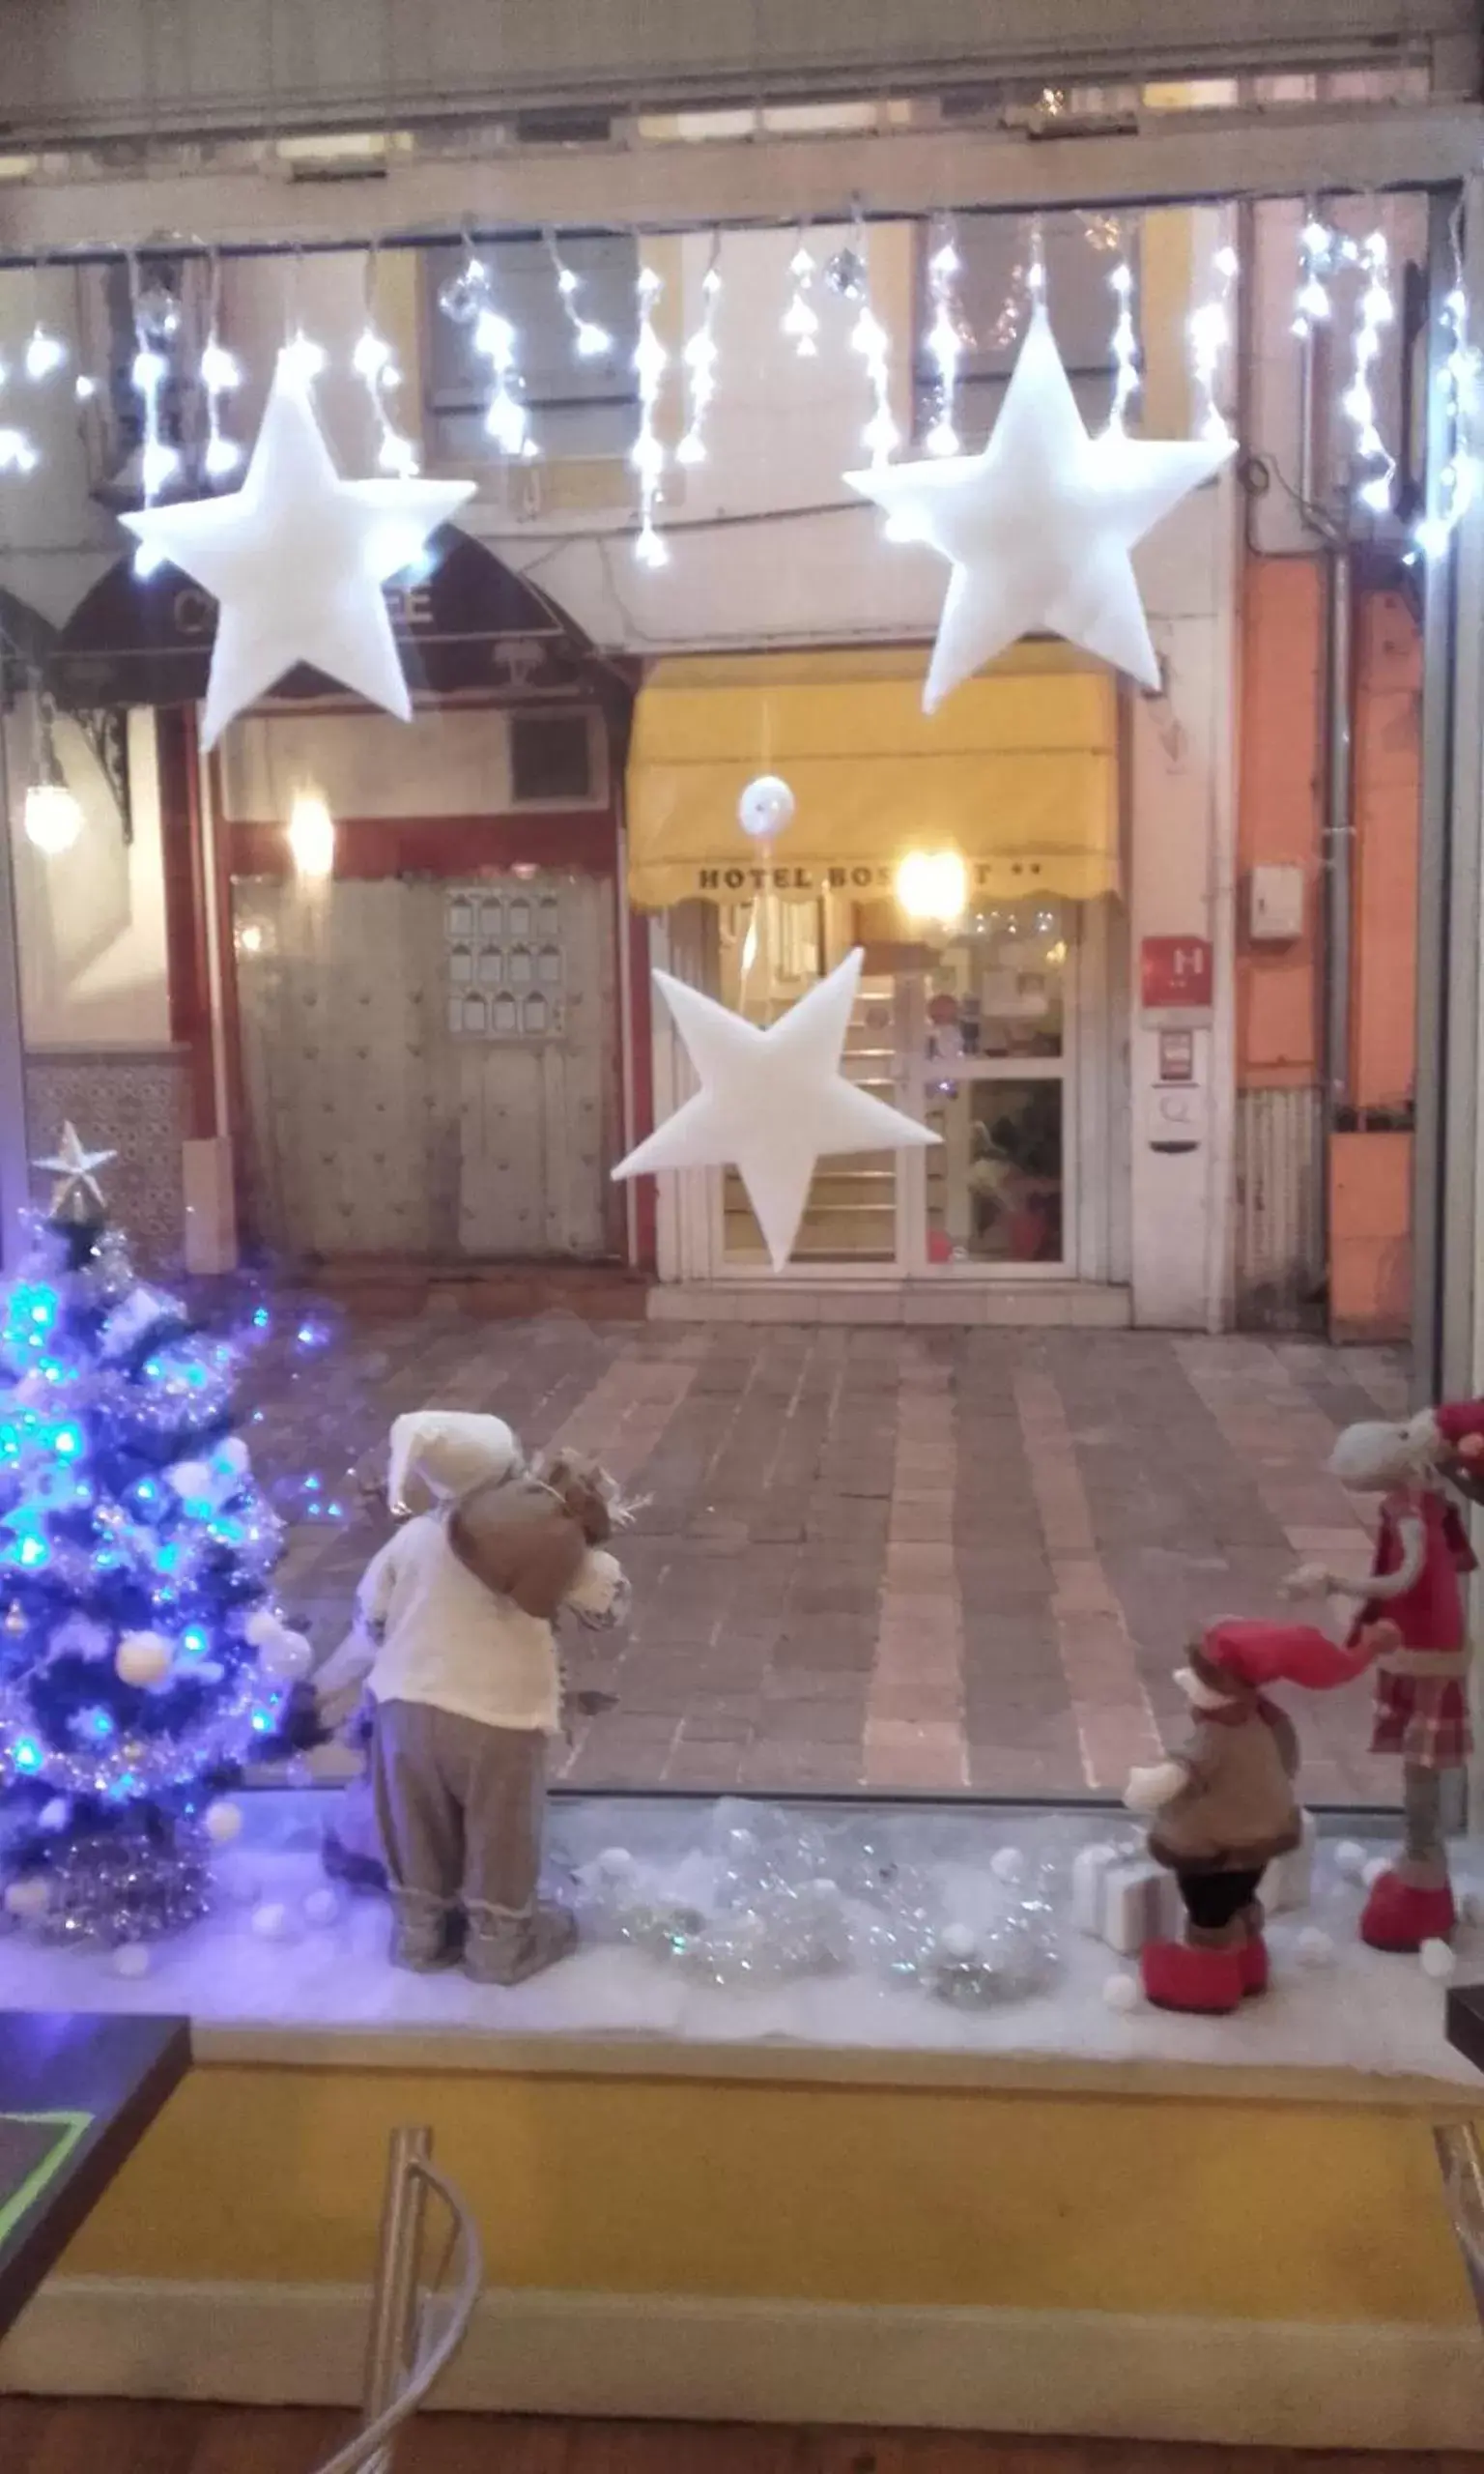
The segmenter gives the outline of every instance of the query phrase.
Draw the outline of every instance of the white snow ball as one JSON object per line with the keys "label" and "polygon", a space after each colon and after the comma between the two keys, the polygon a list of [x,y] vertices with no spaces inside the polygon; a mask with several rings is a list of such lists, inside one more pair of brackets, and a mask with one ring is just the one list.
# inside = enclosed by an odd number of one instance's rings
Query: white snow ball
{"label": "white snow ball", "polygon": [[601,1876],[611,1881],[618,1881],[627,1877],[634,1869],[634,1858],[629,1850],[620,1846],[612,1846],[602,1851],[598,1858],[598,1870]]}
{"label": "white snow ball", "polygon": [[126,1634],[120,1641],[115,1656],[115,1669],[122,1682],[139,1688],[149,1688],[163,1682],[170,1673],[173,1662],[171,1644],[157,1632],[141,1630]]}
{"label": "white snow ball", "polygon": [[315,1889],[305,1896],[301,1907],[305,1919],[312,1927],[322,1928],[332,1924],[339,1914],[340,1903],[334,1890],[327,1886]]}
{"label": "white snow ball", "polygon": [[208,1805],[203,1816],[203,1825],[209,1838],[217,1846],[227,1846],[240,1835],[243,1825],[243,1817],[241,1807],[229,1799],[220,1798]]}
{"label": "white snow ball", "polygon": [[111,1968],[116,1974],[127,1979],[140,1979],[150,1971],[152,1961],[148,1946],[138,1942],[124,1942],[111,1953]]}
{"label": "white snow ball", "polygon": [[1361,1877],[1364,1886],[1370,1888],[1385,1874],[1391,1869],[1388,1858],[1383,1856],[1377,1856],[1365,1863]]}
{"label": "white snow ball", "polygon": [[289,1929],[289,1913],[286,1906],[280,1902],[265,1902],[254,1909],[251,1918],[251,1930],[259,1937],[269,1941],[284,1939]]}
{"label": "white snow ball", "polygon": [[269,1642],[276,1639],[286,1628],[277,1614],[269,1608],[259,1608],[248,1617],[243,1627],[243,1636],[250,1646],[258,1650]]}
{"label": "white snow ball", "polygon": [[1419,1953],[1419,1960],[1423,1972],[1431,1979],[1441,1982],[1449,1980],[1456,1971],[1457,1961],[1455,1953],[1446,1942],[1437,1937],[1423,1942]]}
{"label": "white snow ball", "polygon": [[50,1901],[50,1889],[46,1875],[24,1876],[12,1882],[6,1887],[4,1901],[6,1912],[16,1918],[23,1919],[39,1916],[46,1911]]}
{"label": "white snow ball", "polygon": [[168,1482],[175,1493],[184,1501],[209,1501],[214,1492],[211,1468],[202,1461],[186,1461],[173,1466],[166,1473]]}
{"label": "white snow ball", "polygon": [[1008,1846],[997,1850],[990,1859],[990,1871],[997,1880],[1006,1884],[1015,1884],[1023,1879],[1026,1867],[1024,1854],[1017,1847]]}
{"label": "white snow ball", "polygon": [[1142,1994],[1138,1979],[1130,1973],[1119,1971],[1110,1975],[1103,1984],[1102,1995],[1105,2005],[1116,2013],[1129,2013],[1140,2005]]}
{"label": "white snow ball", "polygon": [[244,1474],[250,1465],[250,1457],[247,1446],[239,1436],[227,1437],[218,1448],[215,1456],[218,1466],[237,1475]]}
{"label": "white snow ball", "polygon": [[1335,1956],[1335,1946],[1331,1935],[1317,1926],[1306,1926],[1298,1935],[1296,1946],[1297,1958],[1300,1966],[1312,1969],[1324,1968],[1332,1964]]}
{"label": "white snow ball", "polygon": [[966,1922],[955,1921],[945,1926],[939,1937],[939,1947],[943,1956],[952,1960],[967,1960],[973,1956],[976,1948],[976,1937],[972,1928]]}
{"label": "white snow ball", "polygon": [[1343,1880],[1360,1881],[1367,1861],[1363,1846],[1357,1841],[1351,1839],[1338,1841],[1334,1850],[1334,1863],[1336,1871]]}
{"label": "white snow ball", "polygon": [[301,1633],[283,1627],[259,1647],[257,1662],[261,1672],[271,1680],[288,1682],[299,1681],[308,1674],[313,1664],[313,1651],[307,1638]]}

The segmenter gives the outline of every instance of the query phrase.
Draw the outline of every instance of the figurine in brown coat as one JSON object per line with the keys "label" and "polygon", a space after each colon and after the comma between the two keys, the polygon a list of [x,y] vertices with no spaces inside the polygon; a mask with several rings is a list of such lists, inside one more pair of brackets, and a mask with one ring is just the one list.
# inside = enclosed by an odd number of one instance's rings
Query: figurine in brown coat
{"label": "figurine in brown coat", "polygon": [[1397,1639],[1394,1625],[1374,1623],[1348,1648],[1309,1625],[1224,1621],[1206,1633],[1176,1677],[1192,1710],[1192,1732],[1184,1743],[1158,1764],[1132,1771],[1124,1798],[1130,1809],[1149,1816],[1149,1854],[1175,1874],[1187,1919],[1184,1941],[1147,1943],[1141,1961],[1146,1995],[1161,2007],[1205,2012],[1230,2011],[1268,1987],[1268,1959],[1258,1887],[1269,1862],[1299,1844],[1301,1818],[1293,1786],[1300,1756],[1290,1717],[1263,1693],[1266,1684],[1289,1681],[1312,1690],[1331,1689],[1358,1676]]}

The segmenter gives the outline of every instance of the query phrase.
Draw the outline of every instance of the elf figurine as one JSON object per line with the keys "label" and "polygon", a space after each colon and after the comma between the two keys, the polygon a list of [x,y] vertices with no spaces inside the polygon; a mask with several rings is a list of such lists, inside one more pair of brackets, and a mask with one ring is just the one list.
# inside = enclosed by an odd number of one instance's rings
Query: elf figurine
{"label": "elf figurine", "polygon": [[1475,1502],[1484,1500],[1484,1401],[1441,1404],[1405,1423],[1361,1422],[1341,1430],[1327,1466],[1352,1491],[1382,1496],[1370,1576],[1360,1584],[1318,1567],[1304,1567],[1289,1585],[1298,1594],[1327,1592],[1358,1604],[1352,1642],[1383,1615],[1396,1625],[1398,1643],[1377,1662],[1371,1751],[1398,1755],[1403,1765],[1404,1845],[1402,1855],[1371,1886],[1358,1929],[1368,1944],[1388,1951],[1416,1951],[1426,1940],[1451,1936],[1456,1920],[1442,1817],[1442,1776],[1465,1766],[1472,1746],[1468,1696],[1469,1648],[1465,1583],[1477,1563],[1450,1490]]}
{"label": "elf figurine", "polygon": [[1206,1632],[1176,1678],[1190,1706],[1193,1731],[1185,1743],[1159,1763],[1131,1771],[1124,1798],[1129,1809],[1149,1817],[1148,1853],[1174,1873],[1187,1919],[1183,1941],[1147,1942],[1140,1957],[1147,1999],[1160,2007],[1188,2012],[1227,2014],[1267,1989],[1270,1971],[1258,1887],[1267,1865],[1300,1843],[1301,1820],[1293,1786],[1299,1760],[1297,1735],[1286,1713],[1264,1696],[1263,1685],[1284,1682],[1327,1691],[1352,1680],[1399,1638],[1392,1625],[1371,1624],[1345,1649],[1311,1625],[1225,1621]]}

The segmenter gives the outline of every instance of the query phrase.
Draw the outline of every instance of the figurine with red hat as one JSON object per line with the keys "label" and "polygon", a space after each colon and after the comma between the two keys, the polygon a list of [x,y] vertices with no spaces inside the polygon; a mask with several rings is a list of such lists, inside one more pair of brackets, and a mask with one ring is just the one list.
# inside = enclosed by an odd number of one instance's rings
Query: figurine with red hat
{"label": "figurine with red hat", "polygon": [[1187,2012],[1227,2013],[1267,1989],[1270,1969],[1258,1887],[1269,1863],[1299,1844],[1302,1821],[1293,1787],[1299,1761],[1297,1736],[1288,1715],[1265,1695],[1263,1686],[1287,1681],[1312,1690],[1330,1690],[1356,1678],[1398,1639],[1394,1626],[1384,1622],[1364,1626],[1352,1646],[1342,1647],[1314,1626],[1224,1621],[1206,1632],[1176,1678],[1190,1706],[1193,1731],[1185,1743],[1158,1764],[1131,1771],[1124,1801],[1149,1819],[1149,1855],[1174,1873],[1187,1918],[1183,1941],[1146,1943],[1140,1961],[1145,1993],[1158,2006]]}
{"label": "figurine with red hat", "polygon": [[1484,1400],[1440,1404],[1404,1423],[1361,1422],[1341,1430],[1328,1468],[1352,1491],[1382,1496],[1371,1573],[1361,1584],[1310,1566],[1294,1577],[1298,1591],[1325,1591],[1358,1602],[1352,1641],[1384,1615],[1395,1625],[1399,1642],[1377,1662],[1371,1751],[1398,1755],[1403,1765],[1404,1845],[1401,1856],[1372,1884],[1360,1921],[1361,1937],[1378,1949],[1411,1951],[1452,1933],[1456,1918],[1442,1818],[1442,1777],[1466,1765],[1472,1743],[1468,1696],[1469,1647],[1465,1582],[1477,1564],[1453,1495],[1484,1503]]}

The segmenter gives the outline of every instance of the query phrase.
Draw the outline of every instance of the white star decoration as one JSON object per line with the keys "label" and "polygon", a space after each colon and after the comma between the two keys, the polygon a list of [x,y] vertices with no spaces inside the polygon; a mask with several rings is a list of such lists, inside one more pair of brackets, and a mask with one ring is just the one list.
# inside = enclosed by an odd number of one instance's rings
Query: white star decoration
{"label": "white star decoration", "polygon": [[55,1175],[59,1181],[54,1191],[51,1209],[55,1215],[78,1188],[102,1207],[104,1199],[95,1172],[117,1157],[112,1149],[85,1150],[73,1125],[69,1120],[65,1124],[56,1155],[35,1160],[32,1165]]}
{"label": "white star decoration", "polygon": [[932,459],[847,474],[844,481],[886,511],[889,537],[925,543],[951,562],[952,572],[923,699],[927,711],[1018,637],[1043,629],[1065,638],[1156,690],[1161,680],[1129,556],[1132,547],[1190,491],[1213,475],[1235,450],[1235,440],[1142,441],[1112,430],[1089,436],[1042,306],[1033,314],[989,441],[979,456]]}
{"label": "white star decoration", "polygon": [[928,1128],[845,1080],[839,1068],[861,973],[863,953],[857,948],[768,1029],[759,1028],[660,969],[653,972],[700,1080],[700,1089],[613,1170],[615,1180],[667,1169],[736,1164],[776,1271],[785,1268],[798,1232],[816,1162],[821,1156],[928,1146],[941,1139]]}
{"label": "white star decoration", "polygon": [[193,578],[220,605],[203,724],[203,744],[210,749],[228,723],[301,661],[404,720],[411,717],[411,703],[383,590],[383,584],[416,558],[430,533],[473,493],[473,482],[386,478],[348,481],[340,479],[315,415],[305,381],[281,352],[243,485],[235,494],[147,508],[121,519],[141,542]]}

